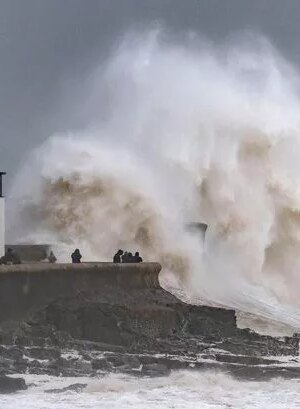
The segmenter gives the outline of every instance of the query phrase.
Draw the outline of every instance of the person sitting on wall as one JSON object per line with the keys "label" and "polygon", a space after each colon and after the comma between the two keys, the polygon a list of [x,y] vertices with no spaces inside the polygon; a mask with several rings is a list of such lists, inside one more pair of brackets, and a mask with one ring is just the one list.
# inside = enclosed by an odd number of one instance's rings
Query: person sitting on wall
{"label": "person sitting on wall", "polygon": [[134,258],[131,252],[128,252],[127,261],[125,262],[130,263],[134,263],[134,261],[135,263]]}
{"label": "person sitting on wall", "polygon": [[56,263],[57,259],[54,254],[53,251],[50,251],[50,253],[48,257],[49,264],[50,263]]}
{"label": "person sitting on wall", "polygon": [[123,254],[123,250],[119,249],[117,253],[114,255],[113,259],[113,263],[121,263],[122,259],[121,258]]}
{"label": "person sitting on wall", "polygon": [[123,263],[127,263],[128,261],[128,253],[129,252],[125,251],[121,258],[122,262]]}
{"label": "person sitting on wall", "polygon": [[72,261],[72,263],[81,263],[82,254],[81,256],[79,249],[75,249],[76,250],[72,253],[71,257]]}
{"label": "person sitting on wall", "polygon": [[21,261],[19,256],[13,249],[9,248],[6,251],[5,255],[2,258],[1,256],[0,263],[3,264],[21,264]]}
{"label": "person sitting on wall", "polygon": [[139,263],[143,261],[139,254],[139,252],[136,252],[134,257],[134,261],[135,263]]}
{"label": "person sitting on wall", "polygon": [[122,263],[135,263],[137,262],[135,258],[131,252],[128,252],[126,250],[122,257]]}

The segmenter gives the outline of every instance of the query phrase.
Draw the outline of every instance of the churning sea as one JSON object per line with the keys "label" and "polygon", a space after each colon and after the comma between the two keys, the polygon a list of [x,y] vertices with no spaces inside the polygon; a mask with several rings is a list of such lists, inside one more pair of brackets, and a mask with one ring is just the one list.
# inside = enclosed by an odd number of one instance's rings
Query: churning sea
{"label": "churning sea", "polygon": [[[84,378],[54,378],[46,376],[24,376],[30,389],[11,395],[1,395],[0,400],[0,409],[127,409],[131,408],[140,409],[160,408],[165,409],[177,408],[184,409],[251,409],[291,409],[300,407],[300,380],[288,380],[276,379],[266,382],[244,382],[236,380],[220,372],[210,371],[206,372],[186,371],[177,371],[167,377],[157,378],[138,378],[112,374],[98,379]],[[60,393],[54,392],[48,393],[47,390],[63,388],[75,383],[87,384],[86,388],[81,392],[68,391]]]}

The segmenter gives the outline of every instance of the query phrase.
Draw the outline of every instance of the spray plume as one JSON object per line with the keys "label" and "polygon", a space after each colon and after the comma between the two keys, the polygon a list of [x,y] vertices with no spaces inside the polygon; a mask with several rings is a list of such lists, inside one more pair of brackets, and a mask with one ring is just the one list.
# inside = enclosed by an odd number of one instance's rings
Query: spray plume
{"label": "spray plume", "polygon": [[[146,260],[157,260],[162,263],[165,277],[173,275],[190,299],[233,307],[300,327],[300,317],[296,309],[300,307],[300,178],[299,161],[300,101],[298,97],[298,76],[265,39],[251,38],[252,46],[247,43],[218,47],[193,39],[183,45],[165,40],[161,33],[128,36],[106,64],[95,70],[86,93],[80,102],[84,111],[91,112],[90,125],[84,130],[53,136],[34,151],[16,179],[10,196],[18,206],[11,212],[10,228],[15,237],[22,241],[47,242],[54,245],[61,260],[67,260],[71,249],[79,247],[87,260],[110,260],[116,248],[140,250]],[[186,224],[192,221],[206,221],[209,226],[204,247],[200,238],[187,231]]]}

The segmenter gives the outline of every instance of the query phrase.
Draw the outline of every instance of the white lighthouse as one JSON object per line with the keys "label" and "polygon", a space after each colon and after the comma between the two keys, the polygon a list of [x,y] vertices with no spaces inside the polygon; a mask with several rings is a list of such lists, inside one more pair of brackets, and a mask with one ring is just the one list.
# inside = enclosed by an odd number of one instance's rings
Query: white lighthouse
{"label": "white lighthouse", "polygon": [[5,199],[3,193],[3,187],[2,180],[3,176],[7,173],[3,172],[0,172],[0,257],[2,257],[5,253]]}

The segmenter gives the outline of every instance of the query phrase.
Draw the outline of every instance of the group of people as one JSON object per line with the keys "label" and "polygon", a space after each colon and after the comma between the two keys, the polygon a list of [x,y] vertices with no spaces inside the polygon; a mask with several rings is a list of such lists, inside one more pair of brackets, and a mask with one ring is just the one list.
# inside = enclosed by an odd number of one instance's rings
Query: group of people
{"label": "group of people", "polygon": [[18,254],[11,248],[7,248],[5,255],[0,258],[0,264],[6,264],[4,265],[12,264],[16,265],[17,264],[21,264],[21,260]]}
{"label": "group of people", "polygon": [[[136,252],[134,256],[131,252],[124,251],[120,249],[119,249],[117,253],[114,255],[113,260],[114,263],[139,263],[143,261],[141,257],[140,256],[139,252]],[[75,249],[75,250],[71,255],[72,264],[73,263],[81,263],[82,256],[79,249]]]}
{"label": "group of people", "polygon": [[[74,250],[74,251],[71,255],[71,259],[72,263],[78,264],[76,263],[81,263],[82,256],[78,248]],[[54,251],[50,251],[50,253],[48,257],[47,258],[50,264],[51,263],[56,263],[57,259],[53,252]]]}
{"label": "group of people", "polygon": [[136,252],[134,256],[131,252],[124,251],[126,252],[123,252],[123,250],[119,249],[117,253],[114,255],[113,260],[114,263],[139,263],[143,261],[141,257],[140,256],[139,252]]}
{"label": "group of people", "polygon": [[[17,252],[13,249],[11,248],[7,248],[5,255],[0,258],[0,264],[9,265],[23,264],[22,263],[21,258]],[[49,262],[50,263],[54,263],[58,260],[57,259],[54,254],[51,250],[47,258],[47,259]]]}
{"label": "group of people", "polygon": [[[143,261],[138,251],[134,255],[130,252],[125,251],[119,249],[117,253],[114,255],[113,260],[114,263],[139,263]],[[21,259],[16,251],[9,247],[6,251],[4,256],[0,258],[0,264],[21,264]],[[71,255],[72,263],[81,263],[82,256],[79,249],[77,247]],[[47,258],[49,263],[56,263],[57,259],[52,250],[49,254]]]}

